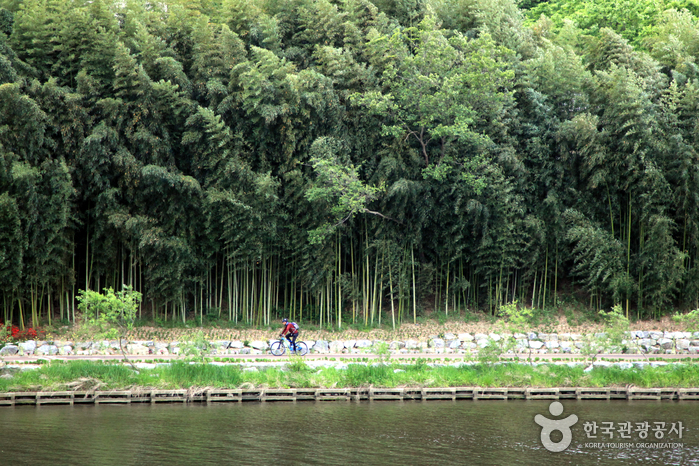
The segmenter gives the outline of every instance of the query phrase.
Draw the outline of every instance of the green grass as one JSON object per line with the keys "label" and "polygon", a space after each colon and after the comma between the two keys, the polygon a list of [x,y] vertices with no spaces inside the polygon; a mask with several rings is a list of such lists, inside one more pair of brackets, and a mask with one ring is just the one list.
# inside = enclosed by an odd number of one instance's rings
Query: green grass
{"label": "green grass", "polygon": [[236,388],[276,388],[395,387],[440,387],[463,386],[500,387],[600,387],[635,386],[644,388],[685,387],[699,387],[699,365],[688,364],[638,369],[597,368],[586,374],[582,366],[572,367],[552,364],[535,366],[517,364],[477,365],[460,367],[444,366],[431,366],[419,359],[413,364],[390,363],[383,365],[349,364],[346,370],[331,368],[312,369],[302,361],[292,361],[284,369],[268,368],[257,371],[243,371],[240,365],[207,365],[178,362],[168,366],[133,371],[130,367],[119,364],[85,361],[53,362],[36,369],[17,372],[12,379],[0,378],[0,392],[45,390],[119,390],[140,388],[174,389],[197,387]]}

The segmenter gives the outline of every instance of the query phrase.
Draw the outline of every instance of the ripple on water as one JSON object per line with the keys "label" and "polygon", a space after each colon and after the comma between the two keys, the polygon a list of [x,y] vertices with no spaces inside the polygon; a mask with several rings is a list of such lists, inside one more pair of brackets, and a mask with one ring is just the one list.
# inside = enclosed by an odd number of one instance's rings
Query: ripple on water
{"label": "ripple on water", "polygon": [[[509,465],[586,465],[613,464],[678,465],[699,464],[699,418],[699,402],[565,401],[563,417],[576,413],[580,421],[573,427],[573,443],[562,453],[548,452],[539,439],[541,428],[533,422],[536,413],[551,417],[546,401],[433,401],[427,402],[332,402],[132,405],[121,406],[23,407],[0,409],[0,457],[12,460],[6,464],[100,465],[265,465],[291,462],[312,465],[375,465],[402,464],[435,465],[466,464]],[[685,429],[679,449],[636,449],[590,448],[585,442],[636,442],[640,439],[623,440],[587,439],[583,427],[584,421],[609,422],[683,422]]]}

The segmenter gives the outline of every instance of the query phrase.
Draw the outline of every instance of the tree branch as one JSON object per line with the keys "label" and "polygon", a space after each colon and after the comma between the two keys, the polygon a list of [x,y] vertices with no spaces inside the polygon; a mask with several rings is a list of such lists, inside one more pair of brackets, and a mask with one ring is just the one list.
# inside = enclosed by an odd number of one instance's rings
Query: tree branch
{"label": "tree branch", "polygon": [[403,225],[403,222],[397,220],[385,215],[378,212],[374,211],[364,208],[363,212],[379,216],[385,219],[390,220],[399,224]]}

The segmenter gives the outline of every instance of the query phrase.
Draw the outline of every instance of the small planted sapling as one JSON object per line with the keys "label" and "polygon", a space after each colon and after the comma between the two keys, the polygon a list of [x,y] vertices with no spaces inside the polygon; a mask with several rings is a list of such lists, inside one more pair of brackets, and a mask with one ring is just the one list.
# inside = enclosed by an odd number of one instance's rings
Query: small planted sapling
{"label": "small planted sapling", "polygon": [[192,341],[182,344],[182,352],[187,358],[197,360],[206,363],[206,355],[210,353],[212,346],[201,330],[200,330]]}
{"label": "small planted sapling", "polygon": [[[513,334],[520,333],[526,333],[529,328],[531,319],[533,315],[532,310],[517,305],[517,300],[500,307],[498,314],[502,319],[498,322],[498,327],[505,332],[513,335],[512,339],[506,338],[502,338],[503,343],[501,346],[507,345],[507,348],[503,348],[503,352],[516,349],[516,340]],[[528,354],[528,360],[531,364],[532,346],[527,344]],[[503,342],[507,339],[507,343]]]}
{"label": "small planted sapling", "polygon": [[97,329],[96,339],[117,339],[124,360],[136,369],[127,358],[123,344],[126,337],[133,329],[142,295],[128,286],[124,286],[122,291],[115,292],[111,287],[104,289],[104,294],[90,290],[80,290],[78,297],[78,309],[83,312],[83,324]]}

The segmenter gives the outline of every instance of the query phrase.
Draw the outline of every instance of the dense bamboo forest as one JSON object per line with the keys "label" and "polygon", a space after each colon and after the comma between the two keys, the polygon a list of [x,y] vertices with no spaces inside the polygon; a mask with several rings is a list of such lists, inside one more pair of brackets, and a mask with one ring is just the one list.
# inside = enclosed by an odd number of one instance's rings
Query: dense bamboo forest
{"label": "dense bamboo forest", "polygon": [[699,3],[689,1],[559,0],[237,0],[174,0],[166,4],[135,0],[0,0],[0,297],[4,320],[24,325],[75,320],[78,290],[130,286],[142,293],[141,317],[181,322],[212,317],[264,326],[281,315],[333,328],[351,323],[398,325],[432,310],[449,314],[467,309],[494,314],[502,304],[514,302],[537,308],[553,307],[574,293],[591,310],[621,303],[627,315],[650,319],[678,309],[699,308]]}

